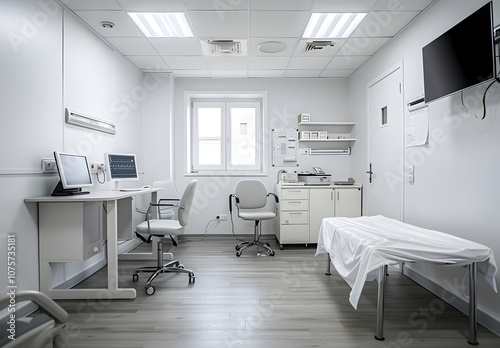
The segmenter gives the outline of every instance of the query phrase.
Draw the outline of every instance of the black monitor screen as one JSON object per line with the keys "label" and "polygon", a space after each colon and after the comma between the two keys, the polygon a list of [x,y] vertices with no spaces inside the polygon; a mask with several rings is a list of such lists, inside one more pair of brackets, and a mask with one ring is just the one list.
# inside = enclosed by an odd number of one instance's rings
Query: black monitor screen
{"label": "black monitor screen", "polygon": [[423,61],[425,102],[429,102],[473,86],[485,81],[490,80],[495,77],[495,67],[493,37],[492,6],[491,1],[427,45],[422,49]]}
{"label": "black monitor screen", "polygon": [[108,170],[110,180],[133,180],[138,179],[138,175],[135,155],[131,154],[106,154],[106,159]]}

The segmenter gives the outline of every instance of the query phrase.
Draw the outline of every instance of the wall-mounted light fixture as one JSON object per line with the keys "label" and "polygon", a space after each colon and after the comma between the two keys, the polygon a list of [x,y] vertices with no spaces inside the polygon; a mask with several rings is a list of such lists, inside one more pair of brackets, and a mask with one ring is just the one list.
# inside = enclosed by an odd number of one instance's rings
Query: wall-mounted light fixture
{"label": "wall-mounted light fixture", "polygon": [[67,107],[65,110],[65,121],[66,123],[99,131],[110,134],[116,134],[116,127],[114,124],[92,117],[84,115],[71,111]]}

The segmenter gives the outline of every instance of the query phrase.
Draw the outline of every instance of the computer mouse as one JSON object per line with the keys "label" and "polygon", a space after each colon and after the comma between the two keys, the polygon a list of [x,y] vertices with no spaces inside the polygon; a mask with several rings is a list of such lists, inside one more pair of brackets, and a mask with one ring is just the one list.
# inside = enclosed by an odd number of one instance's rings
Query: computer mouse
{"label": "computer mouse", "polygon": [[145,190],[153,188],[150,186],[152,185],[145,185],[141,188]]}

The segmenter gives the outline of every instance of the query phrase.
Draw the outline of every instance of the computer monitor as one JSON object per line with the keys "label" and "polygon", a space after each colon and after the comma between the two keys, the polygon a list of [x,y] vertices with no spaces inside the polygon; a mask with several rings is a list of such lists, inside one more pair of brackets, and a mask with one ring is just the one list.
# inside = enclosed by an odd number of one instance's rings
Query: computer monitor
{"label": "computer monitor", "polygon": [[88,191],[82,191],[82,187],[89,187],[93,185],[90,170],[86,156],[77,154],[64,153],[55,151],[54,156],[60,180],[52,192],[52,196],[74,195],[81,194],[88,194]]}
{"label": "computer monitor", "polygon": [[111,153],[105,153],[105,160],[107,175],[108,180],[117,182],[122,181],[139,180],[138,175],[137,162],[135,154]]}

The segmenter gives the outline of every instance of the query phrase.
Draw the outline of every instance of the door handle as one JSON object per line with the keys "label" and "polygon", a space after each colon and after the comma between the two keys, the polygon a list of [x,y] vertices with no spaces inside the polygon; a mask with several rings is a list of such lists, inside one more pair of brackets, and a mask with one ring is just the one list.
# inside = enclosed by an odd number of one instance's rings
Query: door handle
{"label": "door handle", "polygon": [[369,171],[365,172],[368,174],[369,174],[369,183],[372,183],[372,173],[373,175],[372,167],[372,163],[370,163],[369,166]]}

